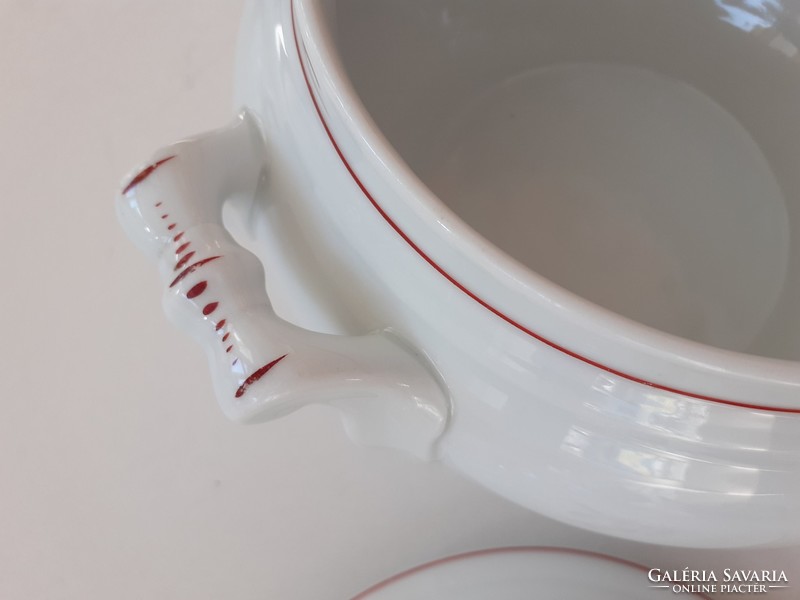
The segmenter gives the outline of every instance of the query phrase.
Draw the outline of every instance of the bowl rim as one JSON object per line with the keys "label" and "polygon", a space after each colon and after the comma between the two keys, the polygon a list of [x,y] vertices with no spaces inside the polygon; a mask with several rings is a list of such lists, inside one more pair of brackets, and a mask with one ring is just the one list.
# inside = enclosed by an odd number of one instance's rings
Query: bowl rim
{"label": "bowl rim", "polygon": [[[424,184],[399,155],[374,122],[360,99],[341,62],[335,43],[320,14],[322,0],[287,0],[288,9],[294,52],[285,51],[300,68],[304,87],[324,131],[342,164],[371,205],[411,249],[461,292],[505,322],[532,338],[566,355],[607,373],[653,389],[719,405],[777,413],[800,414],[800,361],[771,358],[723,349],[670,334],[640,323],[589,301],[538,274],[495,246],[466,223]],[[600,359],[586,348],[593,345],[582,338],[564,342],[555,336],[543,334],[494,304],[443,267],[416,234],[413,238],[395,216],[387,198],[377,199],[345,153],[343,140],[335,133],[331,117],[321,106],[324,97],[333,98],[339,119],[363,147],[364,155],[376,169],[388,173],[398,188],[404,190],[407,207],[422,221],[438,225],[423,233],[446,234],[446,241],[470,261],[481,264],[532,297],[532,291],[550,308],[556,307],[593,341],[605,344],[608,351]]]}
{"label": "bowl rim", "polygon": [[[491,556],[505,555],[509,556],[528,555],[558,555],[607,563],[613,566],[646,573],[650,571],[647,567],[638,563],[614,556],[592,551],[558,546],[509,546],[469,551],[433,560],[402,571],[370,587],[356,595],[352,600],[369,600],[372,595],[385,589],[400,581],[404,580],[424,572],[434,570],[443,566]],[[692,592],[689,597],[698,599],[711,600],[710,597],[700,592]]]}

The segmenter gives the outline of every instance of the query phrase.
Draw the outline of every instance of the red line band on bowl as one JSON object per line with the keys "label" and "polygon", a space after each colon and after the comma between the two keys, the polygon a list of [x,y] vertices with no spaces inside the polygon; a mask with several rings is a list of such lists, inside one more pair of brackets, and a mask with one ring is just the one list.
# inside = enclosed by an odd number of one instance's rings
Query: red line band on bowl
{"label": "red line band on bowl", "polygon": [[516,321],[488,303],[462,284],[440,266],[413,241],[385,211],[360,179],[348,161],[336,140],[325,118],[310,81],[300,45],[300,36],[297,28],[295,14],[295,0],[291,0],[291,18],[296,50],[304,79],[312,102],[323,127],[333,147],[347,171],[365,196],[380,215],[405,242],[422,258],[441,275],[470,298],[510,325],[540,342],[570,357],[611,374],[633,382],[666,392],[677,394],[699,400],[741,408],[771,412],[800,414],[800,408],[766,406],[737,401],[723,399],[684,390],[646,380],[610,367],[566,348],[540,335]]}

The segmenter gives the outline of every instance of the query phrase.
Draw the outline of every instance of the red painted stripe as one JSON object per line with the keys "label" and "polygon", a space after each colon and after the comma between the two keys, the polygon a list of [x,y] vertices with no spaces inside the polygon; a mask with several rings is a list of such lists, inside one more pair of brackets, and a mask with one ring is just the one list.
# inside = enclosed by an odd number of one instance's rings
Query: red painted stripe
{"label": "red painted stripe", "polygon": [[648,387],[704,401],[747,409],[783,413],[800,414],[800,408],[773,407],[717,398],[649,381],[623,372],[572,351],[536,333],[498,310],[462,284],[441,267],[416,244],[394,221],[385,211],[362,182],[344,155],[333,134],[325,118],[310,82],[300,47],[300,37],[297,30],[294,9],[294,0],[291,1],[291,17],[296,49],[301,68],[309,94],[322,125],[333,147],[347,171],[364,195],[379,214],[408,245],[435,270],[463,293],[510,325],[542,343],[570,357],[611,374]]}
{"label": "red painted stripe", "polygon": [[207,281],[201,281],[195,285],[188,291],[186,295],[188,299],[194,299],[200,295],[206,290],[207,286]]}
{"label": "red painted stripe", "polygon": [[187,254],[180,259],[173,270],[177,271],[183,268],[196,253],[193,251]]}
{"label": "red painted stripe", "polygon": [[213,313],[218,307],[219,303],[217,302],[211,302],[204,307],[202,311],[203,315],[207,316]]}
{"label": "red painted stripe", "polygon": [[170,216],[167,214],[163,214],[161,217],[162,221],[164,219],[166,219]]}
{"label": "red painted stripe", "polygon": [[233,348],[233,346],[231,345],[226,348],[226,353],[230,353]]}
{"label": "red painted stripe", "polygon": [[190,246],[191,242],[186,242],[180,246],[176,251],[176,255],[179,255],[184,251]]}
{"label": "red painted stripe", "polygon": [[226,332],[222,339],[222,342],[226,342],[229,338],[230,336],[230,332]]}
{"label": "red painted stripe", "polygon": [[160,201],[155,204],[155,207],[159,207],[162,206],[163,202]]}
{"label": "red painted stripe", "polygon": [[171,288],[178,284],[182,280],[198,268],[211,262],[221,258],[221,256],[213,256],[197,262],[187,267],[173,280],[169,286]]}
{"label": "red painted stripe", "polygon": [[[435,560],[404,571],[389,578],[371,587],[350,600],[368,600],[370,596],[398,581],[407,578],[420,572],[451,563],[478,557],[507,554],[531,554],[568,555],[598,560],[631,568],[645,573],[649,572],[649,568],[640,564],[616,557],[595,552],[561,547],[505,547],[473,551]],[[711,600],[710,596],[697,592],[689,594],[689,598]]]}
{"label": "red painted stripe", "polygon": [[185,232],[180,232],[174,236],[173,241],[176,242],[180,241],[180,239],[184,236]]}
{"label": "red painted stripe", "polygon": [[289,354],[285,354],[267,364],[266,364],[257,370],[246,379],[237,390],[235,394],[236,399],[244,395],[248,387],[260,380],[263,376],[288,355]]}
{"label": "red painted stripe", "polygon": [[177,225],[176,223],[172,223],[166,228],[170,231],[174,230]]}
{"label": "red painted stripe", "polygon": [[217,331],[221,330],[225,325],[226,324],[226,320],[224,318],[217,323],[216,328]]}
{"label": "red painted stripe", "polygon": [[175,158],[177,156],[173,155],[156,162],[148,166],[138,173],[127,185],[123,190],[123,195],[125,195],[135,187],[145,180],[162,165]]}

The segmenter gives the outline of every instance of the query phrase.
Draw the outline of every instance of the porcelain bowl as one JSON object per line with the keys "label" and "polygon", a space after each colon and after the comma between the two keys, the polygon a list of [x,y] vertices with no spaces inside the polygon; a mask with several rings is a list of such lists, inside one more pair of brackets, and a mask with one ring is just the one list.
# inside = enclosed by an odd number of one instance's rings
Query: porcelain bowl
{"label": "porcelain bowl", "polygon": [[[236,103],[248,111],[227,128],[161,151],[125,182],[118,206],[123,224],[139,246],[161,262],[167,313],[207,346],[217,395],[225,414],[241,422],[264,421],[317,401],[341,407],[348,430],[359,441],[408,449],[419,456],[437,458],[512,501],[566,523],[619,537],[655,543],[712,548],[784,543],[800,539],[800,253],[795,226],[799,223],[800,83],[800,2],[700,1],[481,1],[253,0],[244,15],[239,51]],[[266,299],[261,265],[222,226],[221,207],[228,198],[247,206],[248,235],[266,270],[270,300]]]}
{"label": "porcelain bowl", "polygon": [[[433,597],[439,600],[481,600],[489,596],[500,600],[521,600],[530,597],[534,589],[536,597],[545,599],[590,597],[596,600],[661,599],[668,590],[694,600],[709,600],[702,590],[713,586],[694,583],[671,585],[651,581],[658,570],[599,554],[563,548],[533,547],[512,547],[476,551],[437,560],[398,574],[356,596],[353,600],[425,600]],[[767,586],[756,585],[728,586],[732,590],[758,590]]]}

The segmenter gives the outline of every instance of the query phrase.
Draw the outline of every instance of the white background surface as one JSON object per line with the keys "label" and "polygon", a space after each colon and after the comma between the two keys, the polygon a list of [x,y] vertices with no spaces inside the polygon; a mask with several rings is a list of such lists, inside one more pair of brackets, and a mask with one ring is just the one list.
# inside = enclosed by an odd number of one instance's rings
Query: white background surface
{"label": "white background surface", "polygon": [[165,598],[178,599],[343,599],[394,572],[447,554],[500,545],[560,544],[602,550],[642,562],[669,561],[676,568],[709,564],[787,569],[800,590],[800,561],[798,549],[711,553],[671,552],[614,541],[563,528],[497,498],[435,464],[423,464],[394,452],[356,448],[346,440],[335,414],[312,408],[273,424],[244,428],[227,423],[215,405],[202,351],[168,325],[160,310],[160,288],[155,270],[124,238],[113,211],[113,198],[121,177],[161,145],[226,122],[231,115],[231,73],[241,2],[78,0],[69,3],[37,0],[0,0],[0,185],[4,214],[0,221],[0,310],[3,338],[0,357],[0,600]]}

